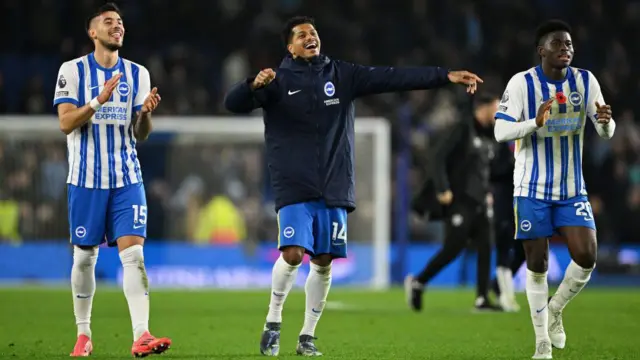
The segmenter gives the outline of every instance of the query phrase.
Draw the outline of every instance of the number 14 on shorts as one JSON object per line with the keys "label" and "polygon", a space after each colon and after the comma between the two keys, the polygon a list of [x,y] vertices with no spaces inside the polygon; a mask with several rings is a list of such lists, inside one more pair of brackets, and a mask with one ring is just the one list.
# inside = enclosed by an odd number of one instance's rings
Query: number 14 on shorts
{"label": "number 14 on shorts", "polygon": [[337,222],[332,222],[332,241],[340,240],[345,242],[344,243],[348,242],[347,241],[347,237],[346,224],[341,224]]}

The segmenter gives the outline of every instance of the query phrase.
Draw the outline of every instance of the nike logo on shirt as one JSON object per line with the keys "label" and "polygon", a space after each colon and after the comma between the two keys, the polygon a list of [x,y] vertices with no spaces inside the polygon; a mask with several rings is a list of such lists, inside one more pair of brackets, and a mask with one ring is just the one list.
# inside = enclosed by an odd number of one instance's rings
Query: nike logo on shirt
{"label": "nike logo on shirt", "polygon": [[288,94],[289,95],[293,95],[301,91],[302,90],[290,91],[289,89]]}

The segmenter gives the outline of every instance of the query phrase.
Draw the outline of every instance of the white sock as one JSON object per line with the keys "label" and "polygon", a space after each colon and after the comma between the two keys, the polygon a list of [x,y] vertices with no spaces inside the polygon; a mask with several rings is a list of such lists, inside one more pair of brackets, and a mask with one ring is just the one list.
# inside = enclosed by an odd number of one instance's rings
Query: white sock
{"label": "white sock", "polygon": [[589,280],[592,272],[595,268],[586,269],[581,267],[572,260],[566,269],[564,278],[556,292],[552,298],[549,305],[553,311],[562,311],[570,300],[574,298],[579,293]]}
{"label": "white sock", "polygon": [[310,272],[307,278],[305,286],[306,300],[305,319],[300,335],[307,335],[314,336],[315,329],[324,309],[331,284],[332,277],[331,272],[331,264],[323,267],[310,262]]}
{"label": "white sock", "polygon": [[73,260],[73,264],[71,272],[71,282],[73,299],[74,313],[76,320],[78,336],[83,334],[91,338],[90,319],[91,321],[92,303],[96,288],[95,269],[99,251],[97,247],[85,250],[74,245]]}
{"label": "white sock", "polygon": [[275,263],[272,272],[272,281],[271,296],[268,315],[265,322],[282,323],[282,311],[285,300],[295,281],[298,271],[299,265],[294,266],[288,264],[283,258],[281,254]]}
{"label": "white sock", "polygon": [[548,309],[547,305],[548,299],[548,291],[547,272],[541,273],[536,273],[527,269],[526,282],[526,293],[530,309],[532,321],[537,341],[545,339],[549,340],[548,329]]}
{"label": "white sock", "polygon": [[511,269],[507,267],[497,267],[496,272],[496,276],[499,288],[500,288],[501,295],[507,299],[512,299],[515,297],[513,281],[513,275]]}
{"label": "white sock", "polygon": [[144,264],[143,247],[140,245],[134,245],[120,252],[119,254],[123,267],[123,290],[128,303],[132,323],[134,340],[135,342],[148,330],[149,314],[149,300],[148,293],[149,289],[148,280]]}

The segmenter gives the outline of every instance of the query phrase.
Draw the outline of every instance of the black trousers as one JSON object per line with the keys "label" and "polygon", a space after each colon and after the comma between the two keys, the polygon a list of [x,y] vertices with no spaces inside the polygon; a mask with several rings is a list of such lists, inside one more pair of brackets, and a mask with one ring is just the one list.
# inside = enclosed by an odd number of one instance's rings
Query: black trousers
{"label": "black trousers", "polygon": [[[494,229],[497,258],[497,266],[510,268],[514,275],[525,261],[525,256],[522,242],[514,239],[515,235],[515,223],[513,207],[513,190],[508,187],[496,187],[494,194]],[[492,290],[498,295],[501,293],[498,285],[497,279],[492,280]]]}
{"label": "black trousers", "polygon": [[457,257],[469,244],[476,248],[478,256],[477,287],[478,296],[487,297],[490,275],[491,251],[491,241],[492,231],[490,219],[488,218],[486,205],[464,198],[456,201],[445,209],[446,221],[444,244],[440,250],[428,263],[416,279],[419,283],[426,284]]}

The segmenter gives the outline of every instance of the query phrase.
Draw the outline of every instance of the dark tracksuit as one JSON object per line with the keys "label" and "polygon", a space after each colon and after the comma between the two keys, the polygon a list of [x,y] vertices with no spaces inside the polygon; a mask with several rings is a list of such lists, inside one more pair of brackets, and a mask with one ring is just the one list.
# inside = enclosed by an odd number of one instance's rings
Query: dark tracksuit
{"label": "dark tracksuit", "polygon": [[[429,213],[432,219],[444,218],[446,222],[445,238],[443,246],[439,253],[434,256],[416,279],[420,284],[426,284],[464,250],[470,239],[478,251],[478,295],[486,298],[490,273],[491,249],[491,224],[487,211],[486,198],[490,191],[489,182],[489,173],[490,161],[494,154],[495,142],[491,128],[482,128],[476,120],[465,117],[444,135],[439,137],[429,154],[430,174],[421,191],[413,202],[413,209],[421,214]],[[447,206],[440,205],[436,198],[437,194],[443,193],[448,190],[453,193],[453,202]]]}
{"label": "dark tracksuit", "polygon": [[[513,182],[514,165],[515,160],[509,143],[499,143],[496,147],[496,155],[493,160],[491,166],[491,183],[494,202],[493,206],[494,210],[494,228],[497,256],[497,266],[506,267],[510,267],[514,275],[525,261],[525,256],[522,242],[514,240],[515,230],[514,219],[513,196],[514,189]],[[495,293],[499,295],[500,291],[497,280],[495,278],[492,283],[492,288]]]}
{"label": "dark tracksuit", "polygon": [[[262,107],[265,127],[266,159],[274,192],[276,212],[289,205],[321,201],[328,208],[340,208],[350,212],[356,209],[354,167],[354,100],[362,96],[381,93],[436,88],[450,83],[447,69],[434,67],[397,68],[393,67],[369,67],[331,59],[323,55],[315,57],[309,61],[299,58],[295,59],[288,54],[276,70],[276,78],[264,88],[253,90],[249,86],[255,78],[249,78],[233,86],[225,97],[225,107],[233,113],[246,113]],[[312,236],[319,241],[317,233]],[[298,232],[289,230],[289,235]]]}

